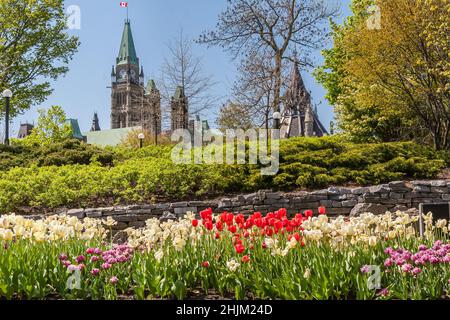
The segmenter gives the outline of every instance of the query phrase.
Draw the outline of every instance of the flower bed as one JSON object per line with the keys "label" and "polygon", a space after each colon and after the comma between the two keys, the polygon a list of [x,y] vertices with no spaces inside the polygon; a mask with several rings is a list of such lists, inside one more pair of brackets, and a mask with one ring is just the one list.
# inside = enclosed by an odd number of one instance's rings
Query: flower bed
{"label": "flower bed", "polygon": [[[137,299],[160,298],[185,298],[200,287],[206,293],[213,292],[225,296],[232,294],[237,298],[290,299],[437,299],[448,298],[450,293],[450,246],[447,221],[439,221],[433,225],[431,214],[424,217],[426,230],[424,239],[419,237],[415,228],[418,218],[401,212],[376,216],[367,213],[359,217],[328,219],[325,208],[319,208],[318,212],[307,211],[288,219],[284,209],[264,215],[257,212],[248,217],[226,213],[214,217],[211,210],[202,211],[200,221],[192,214],[187,214],[183,219],[161,223],[156,219],[148,220],[144,229],[128,229],[128,243],[113,246],[107,230],[116,222],[111,219],[105,221],[86,219],[82,221],[65,216],[53,216],[41,221],[32,221],[14,215],[0,217],[0,297],[11,299],[38,299],[50,297],[69,299],[114,299],[125,296]],[[379,284],[375,286],[377,277],[377,267],[380,271]]]}

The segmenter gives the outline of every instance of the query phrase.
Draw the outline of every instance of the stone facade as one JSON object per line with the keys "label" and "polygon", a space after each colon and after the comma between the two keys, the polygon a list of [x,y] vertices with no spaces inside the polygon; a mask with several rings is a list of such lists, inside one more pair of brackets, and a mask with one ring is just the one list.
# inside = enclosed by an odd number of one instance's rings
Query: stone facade
{"label": "stone facade", "polygon": [[[50,214],[66,214],[82,219],[86,217],[93,218],[102,218],[113,217],[118,223],[114,228],[119,231],[130,227],[140,228],[144,226],[147,219],[157,218],[162,220],[177,219],[189,211],[197,213],[210,207],[217,213],[225,211],[236,212],[247,214],[257,211],[265,213],[283,208],[287,209],[289,214],[294,214],[309,209],[316,211],[319,206],[325,206],[329,216],[348,215],[355,216],[365,212],[371,212],[375,214],[381,214],[387,211],[407,210],[411,208],[418,208],[420,203],[427,203],[450,202],[450,180],[436,180],[432,181],[417,181],[407,182],[399,181],[371,187],[361,187],[355,188],[333,187],[319,191],[286,193],[267,191],[263,190],[252,194],[239,195],[235,197],[209,201],[187,201],[171,203],[147,204],[101,208],[73,209],[59,209]],[[41,214],[28,217],[35,219],[43,218]]]}
{"label": "stone facade", "polygon": [[172,132],[179,129],[188,129],[189,117],[188,105],[188,101],[183,88],[178,86],[174,95],[171,100],[171,130]]}
{"label": "stone facade", "polygon": [[144,71],[137,56],[131,29],[130,22],[126,20],[119,53],[116,61],[116,65],[112,67],[111,80],[111,129],[134,127],[142,127],[150,132],[160,134],[161,130],[161,98],[153,80],[149,80],[147,86],[144,86]]}

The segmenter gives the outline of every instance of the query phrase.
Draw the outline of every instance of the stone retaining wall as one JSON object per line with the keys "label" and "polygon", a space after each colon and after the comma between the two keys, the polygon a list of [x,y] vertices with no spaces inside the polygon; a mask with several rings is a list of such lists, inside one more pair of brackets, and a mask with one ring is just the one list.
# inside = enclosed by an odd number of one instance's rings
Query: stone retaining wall
{"label": "stone retaining wall", "polygon": [[[358,215],[364,212],[379,214],[389,211],[406,210],[410,208],[417,208],[420,203],[450,202],[450,180],[435,180],[433,181],[414,181],[410,182],[398,181],[371,187],[360,187],[356,188],[334,187],[318,191],[308,192],[283,193],[264,190],[254,193],[212,201],[192,201],[169,203],[122,206],[104,208],[68,209],[59,209],[49,214],[66,214],[80,218],[105,218],[109,216],[113,217],[118,223],[115,227],[116,230],[122,230],[129,227],[144,227],[146,219],[157,218],[162,220],[175,219],[182,216],[189,211],[197,213],[210,207],[217,213],[225,211],[247,213],[258,211],[265,213],[277,210],[285,207],[291,215],[309,209],[316,210],[320,206],[326,206],[328,215]],[[42,214],[28,217],[35,219],[42,218]]]}

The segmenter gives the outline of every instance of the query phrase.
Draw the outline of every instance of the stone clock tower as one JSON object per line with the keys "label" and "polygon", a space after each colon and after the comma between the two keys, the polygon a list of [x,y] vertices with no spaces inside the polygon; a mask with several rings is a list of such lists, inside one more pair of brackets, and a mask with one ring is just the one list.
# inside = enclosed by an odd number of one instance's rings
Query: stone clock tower
{"label": "stone clock tower", "polygon": [[111,106],[111,129],[123,128],[141,126],[150,132],[160,134],[161,130],[161,114],[160,95],[153,80],[150,80],[146,88],[144,82],[144,71],[137,56],[130,25],[130,21],[128,19],[125,23],[119,54],[116,60],[116,64],[112,69],[111,79],[112,83]]}

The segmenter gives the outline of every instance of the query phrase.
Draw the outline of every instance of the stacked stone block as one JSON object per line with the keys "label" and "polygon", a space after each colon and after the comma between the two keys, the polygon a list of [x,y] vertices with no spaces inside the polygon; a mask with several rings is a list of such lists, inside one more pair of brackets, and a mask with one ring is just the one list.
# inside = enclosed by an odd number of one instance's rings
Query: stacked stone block
{"label": "stacked stone block", "polygon": [[[376,186],[351,188],[345,187],[331,187],[327,189],[310,192],[303,191],[290,193],[276,192],[269,190],[263,190],[250,194],[244,194],[212,201],[187,201],[172,203],[146,204],[100,208],[70,209],[61,208],[45,215],[58,214],[65,214],[82,219],[86,217],[104,219],[110,216],[118,222],[114,230],[122,230],[130,227],[139,228],[144,226],[146,220],[154,218],[165,220],[176,219],[185,215],[188,211],[196,213],[210,207],[216,214],[224,211],[247,214],[258,212],[267,213],[282,208],[286,208],[289,214],[295,214],[310,209],[316,211],[319,206],[325,206],[329,216],[346,215],[356,216],[365,212],[371,212],[375,214],[381,214],[387,211],[407,210],[411,208],[418,208],[420,203],[429,203],[450,202],[450,180],[434,180],[432,181],[397,181]],[[43,215],[28,216],[34,219],[42,218]]]}

